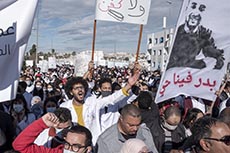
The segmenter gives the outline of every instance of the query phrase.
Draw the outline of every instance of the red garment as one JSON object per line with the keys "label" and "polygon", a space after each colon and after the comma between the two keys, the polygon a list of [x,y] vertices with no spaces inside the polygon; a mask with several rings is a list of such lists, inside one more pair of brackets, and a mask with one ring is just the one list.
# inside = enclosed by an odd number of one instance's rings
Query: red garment
{"label": "red garment", "polygon": [[40,119],[39,119],[35,121],[31,124],[19,134],[16,138],[13,143],[13,148],[21,153],[58,153],[63,153],[64,147],[63,145],[59,145],[58,147],[54,148],[47,148],[43,146],[39,146],[35,144],[34,143],[34,142],[37,137],[44,129],[48,128],[43,121],[41,117]]}

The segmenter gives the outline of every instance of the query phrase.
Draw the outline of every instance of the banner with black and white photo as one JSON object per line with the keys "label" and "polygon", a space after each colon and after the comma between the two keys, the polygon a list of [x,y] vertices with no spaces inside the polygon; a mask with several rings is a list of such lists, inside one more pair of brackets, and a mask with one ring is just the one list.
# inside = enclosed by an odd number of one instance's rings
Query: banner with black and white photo
{"label": "banner with black and white photo", "polygon": [[24,54],[26,47],[31,31],[34,17],[37,6],[38,0],[7,0],[9,1],[0,2],[1,7],[0,14],[0,102],[7,101],[15,98],[16,94],[19,76],[21,70],[22,64],[24,58]]}
{"label": "banner with black and white photo", "polygon": [[165,71],[162,76],[160,85],[157,93],[156,100],[157,103],[180,95],[193,96],[213,101],[216,97],[215,92],[218,91],[222,80],[226,72],[227,65],[230,60],[230,20],[229,15],[230,5],[228,0],[184,0],[178,20],[173,42],[167,66]]}

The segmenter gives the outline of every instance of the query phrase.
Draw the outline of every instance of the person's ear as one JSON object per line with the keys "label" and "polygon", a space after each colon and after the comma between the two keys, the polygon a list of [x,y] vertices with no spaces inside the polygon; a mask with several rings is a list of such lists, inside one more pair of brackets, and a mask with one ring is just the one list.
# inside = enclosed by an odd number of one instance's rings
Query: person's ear
{"label": "person's ear", "polygon": [[202,149],[207,152],[210,151],[211,144],[203,139],[201,139],[200,142],[199,142]]}
{"label": "person's ear", "polygon": [[89,145],[86,149],[85,153],[91,153],[92,151],[92,147],[90,146]]}
{"label": "person's ear", "polygon": [[123,118],[120,114],[119,120],[122,121],[123,121]]}

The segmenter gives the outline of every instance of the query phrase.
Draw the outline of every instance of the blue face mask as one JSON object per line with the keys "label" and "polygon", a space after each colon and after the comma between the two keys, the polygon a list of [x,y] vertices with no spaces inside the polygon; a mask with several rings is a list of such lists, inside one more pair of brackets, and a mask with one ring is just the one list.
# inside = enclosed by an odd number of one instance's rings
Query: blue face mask
{"label": "blue face mask", "polygon": [[56,109],[56,107],[47,107],[46,111],[47,109],[47,112],[49,112],[53,113]]}
{"label": "blue face mask", "polygon": [[24,109],[23,104],[13,104],[13,108],[16,113],[19,113]]}

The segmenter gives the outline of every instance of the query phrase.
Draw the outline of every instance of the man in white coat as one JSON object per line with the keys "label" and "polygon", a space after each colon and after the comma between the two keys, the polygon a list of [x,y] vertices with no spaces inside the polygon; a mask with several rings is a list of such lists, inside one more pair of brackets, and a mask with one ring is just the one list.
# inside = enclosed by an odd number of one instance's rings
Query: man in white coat
{"label": "man in white coat", "polygon": [[88,87],[87,83],[83,78],[79,77],[74,77],[69,80],[68,81],[66,85],[66,93],[70,95],[72,99],[68,101],[61,104],[60,106],[63,107],[70,109],[72,117],[72,121],[89,128],[92,133],[93,137],[93,142],[95,145],[98,136],[102,133],[101,124],[101,120],[100,109],[105,107],[111,104],[111,105],[115,104],[123,99],[127,96],[129,91],[134,84],[135,84],[139,77],[140,72],[140,68],[139,64],[136,64],[133,73],[133,75],[129,77],[127,84],[120,90],[109,96],[108,96],[96,101],[92,101],[92,97],[90,97],[85,100],[84,99],[87,92]]}

